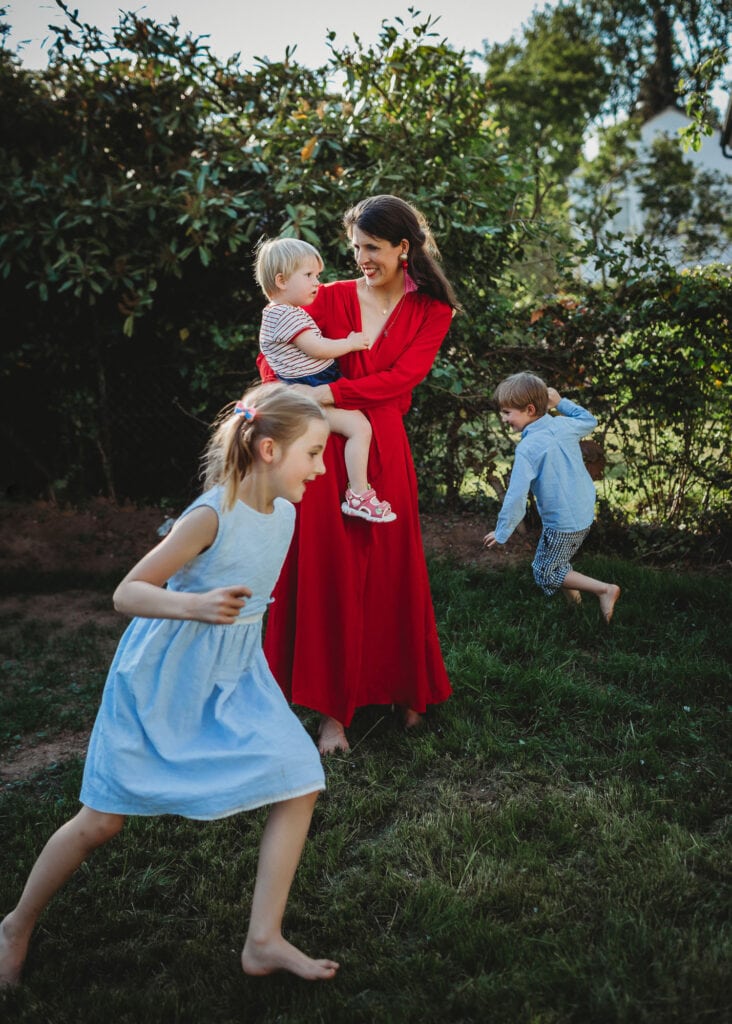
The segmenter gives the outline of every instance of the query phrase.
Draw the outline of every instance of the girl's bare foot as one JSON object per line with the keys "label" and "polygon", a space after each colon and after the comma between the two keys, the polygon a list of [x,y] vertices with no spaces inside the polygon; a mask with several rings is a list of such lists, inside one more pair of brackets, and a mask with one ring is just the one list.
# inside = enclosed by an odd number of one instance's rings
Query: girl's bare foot
{"label": "girl's bare foot", "polygon": [[424,716],[421,714],[410,708],[405,708],[403,718],[404,728],[408,730],[418,727],[424,723]]}
{"label": "girl's bare foot", "polygon": [[307,980],[328,980],[334,977],[339,967],[337,962],[327,959],[312,959],[279,935],[276,939],[265,942],[256,942],[248,936],[241,957],[243,973],[254,976],[263,976],[282,970],[288,971]]}
{"label": "girl's bare foot", "polygon": [[580,591],[575,589],[566,588],[562,591],[568,604],[577,605],[582,604],[582,595]]}
{"label": "girl's bare foot", "polygon": [[350,747],[342,724],[332,717],[327,716],[323,716],[318,733],[318,748],[321,755],[331,754],[338,750],[349,751]]}
{"label": "girl's bare foot", "polygon": [[599,595],[600,608],[606,623],[610,623],[612,619],[615,605],[621,593],[621,588],[613,584],[608,584],[606,590]]}
{"label": "girl's bare foot", "polygon": [[27,952],[27,940],[13,937],[8,915],[0,924],[0,989],[13,987],[19,983],[23,966]]}

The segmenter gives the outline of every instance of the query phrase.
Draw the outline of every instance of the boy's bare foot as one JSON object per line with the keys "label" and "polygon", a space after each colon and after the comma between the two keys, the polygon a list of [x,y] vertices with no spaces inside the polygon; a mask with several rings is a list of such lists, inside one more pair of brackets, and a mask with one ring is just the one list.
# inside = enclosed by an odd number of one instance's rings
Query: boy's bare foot
{"label": "boy's bare foot", "polygon": [[404,727],[407,730],[416,728],[423,724],[424,720],[424,716],[421,714],[410,708],[405,708],[403,717]]}
{"label": "boy's bare foot", "polygon": [[582,595],[579,590],[568,588],[566,588],[562,591],[567,602],[572,605],[578,605],[582,603]]}
{"label": "boy's bare foot", "polygon": [[281,935],[271,941],[258,943],[248,937],[241,956],[242,969],[246,974],[254,976],[263,976],[282,970],[288,971],[307,980],[328,980],[334,977],[339,967],[338,963],[328,959],[314,959],[309,957],[286,940]]}
{"label": "boy's bare foot", "polygon": [[11,929],[8,925],[9,914],[0,924],[0,990],[16,986],[19,983],[27,951],[27,941],[12,938]]}
{"label": "boy's bare foot", "polygon": [[621,589],[618,585],[608,584],[606,590],[599,595],[600,608],[606,623],[610,623],[612,619],[615,605],[621,593]]}
{"label": "boy's bare foot", "polygon": [[350,747],[342,724],[332,717],[327,716],[323,716],[318,733],[318,748],[321,755],[331,754],[338,750],[349,751]]}

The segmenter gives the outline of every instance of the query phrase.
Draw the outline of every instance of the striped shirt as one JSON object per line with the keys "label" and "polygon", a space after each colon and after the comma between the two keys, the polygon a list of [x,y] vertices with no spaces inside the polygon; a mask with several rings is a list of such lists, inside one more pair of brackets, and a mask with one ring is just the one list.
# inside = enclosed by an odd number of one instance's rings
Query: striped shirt
{"label": "striped shirt", "polygon": [[313,331],[320,339],[323,335],[312,317],[300,307],[283,304],[270,303],[263,310],[259,339],[260,349],[274,373],[282,378],[297,378],[320,373],[334,363],[334,359],[316,359],[301,351],[293,342],[301,334],[306,331]]}

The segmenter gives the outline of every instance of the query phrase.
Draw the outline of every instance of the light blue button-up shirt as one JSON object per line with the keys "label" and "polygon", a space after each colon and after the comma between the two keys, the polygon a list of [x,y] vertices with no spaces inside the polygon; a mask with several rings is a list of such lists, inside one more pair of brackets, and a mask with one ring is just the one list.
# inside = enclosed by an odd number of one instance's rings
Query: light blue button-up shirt
{"label": "light blue button-up shirt", "polygon": [[593,523],[596,493],[593,481],[584,465],[579,440],[594,429],[598,422],[590,413],[569,399],[562,398],[556,407],[559,416],[546,414],[524,428],[517,446],[509,486],[496,524],[495,535],[497,543],[505,543],[526,514],[528,493],[533,493],[543,527],[564,532],[576,532],[586,528]]}

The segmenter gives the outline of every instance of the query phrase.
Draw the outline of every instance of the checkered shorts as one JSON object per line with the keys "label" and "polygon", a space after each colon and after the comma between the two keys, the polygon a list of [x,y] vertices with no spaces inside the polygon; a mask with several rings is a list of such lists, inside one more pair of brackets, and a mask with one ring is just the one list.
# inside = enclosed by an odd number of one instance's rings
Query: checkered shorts
{"label": "checkered shorts", "polygon": [[543,529],[532,566],[534,578],[537,584],[547,596],[552,596],[560,589],[566,576],[572,569],[570,560],[576,553],[590,531],[590,527],[576,532],[562,532],[551,529]]}

